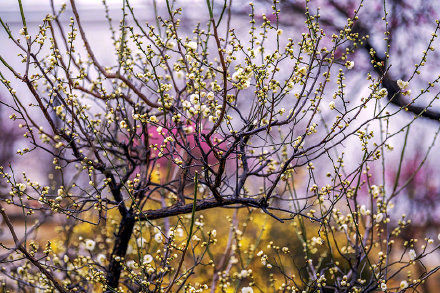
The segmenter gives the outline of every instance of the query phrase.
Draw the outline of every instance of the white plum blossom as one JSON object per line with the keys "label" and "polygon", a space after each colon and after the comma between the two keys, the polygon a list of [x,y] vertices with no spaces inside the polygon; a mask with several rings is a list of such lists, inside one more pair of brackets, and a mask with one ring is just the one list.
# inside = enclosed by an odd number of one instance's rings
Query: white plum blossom
{"label": "white plum blossom", "polygon": [[298,73],[304,76],[306,75],[308,68],[307,66],[304,66],[298,69]]}
{"label": "white plum blossom", "polygon": [[365,205],[361,205],[360,210],[361,215],[366,215],[367,211],[367,210]]}
{"label": "white plum blossom", "polygon": [[335,102],[333,101],[332,100],[329,104],[329,108],[332,110],[336,109],[335,108]]}
{"label": "white plum blossom", "polygon": [[215,97],[213,92],[211,91],[212,92],[208,92],[206,96],[208,100],[212,101],[213,99],[214,101],[214,97]]}
{"label": "white plum blossom", "polygon": [[397,79],[397,84],[400,89],[401,90],[403,91],[407,89],[409,85],[409,82],[401,80],[400,78],[398,81]]}
{"label": "white plum blossom", "polygon": [[136,262],[133,260],[129,260],[126,264],[128,268],[133,269],[137,268],[136,267]]}
{"label": "white plum blossom", "polygon": [[354,67],[354,61],[348,61],[346,65],[346,67],[349,71],[350,70]]}
{"label": "white plum blossom", "polygon": [[26,189],[27,188],[25,184],[21,183],[20,183],[18,184],[17,185],[17,186],[20,192],[24,192]]}
{"label": "white plum blossom", "polygon": [[235,86],[239,89],[245,89],[249,87],[250,86],[251,74],[251,70],[252,69],[248,68],[245,70],[242,68],[238,68],[232,75],[232,81],[235,82]]}
{"label": "white plum blossom", "polygon": [[241,293],[253,293],[253,289],[250,287],[244,287],[241,289]]}
{"label": "white plum blossom", "polygon": [[189,97],[191,102],[193,105],[198,104],[199,104],[200,98],[198,94],[191,94]]}
{"label": "white plum blossom", "polygon": [[159,232],[160,233],[156,233],[154,236],[154,240],[159,243],[161,243],[163,239],[163,237],[161,233]]}
{"label": "white plum blossom", "polygon": [[94,250],[94,249],[96,245],[95,241],[91,240],[92,239],[87,239],[85,242],[85,248],[90,251]]}
{"label": "white plum blossom", "polygon": [[380,188],[376,185],[372,185],[371,187],[371,191],[373,196],[376,197],[380,194]]}
{"label": "white plum blossom", "polygon": [[237,82],[239,81],[240,77],[243,72],[243,70],[244,69],[240,68],[238,70],[233,73],[232,77],[232,81]]}
{"label": "white plum blossom", "polygon": [[375,218],[377,223],[379,223],[383,220],[384,216],[383,213],[379,213],[375,216],[377,217]]}
{"label": "white plum blossom", "polygon": [[193,133],[194,131],[194,127],[190,125],[191,126],[184,126],[182,127],[185,133],[188,134]]}
{"label": "white plum blossom", "polygon": [[402,280],[404,281],[401,281],[400,286],[399,286],[401,290],[406,289],[409,285],[407,281],[406,280]]}
{"label": "white plum blossom", "polygon": [[242,279],[247,278],[249,276],[249,272],[248,271],[243,269],[238,275],[239,278]]}
{"label": "white plum blossom", "polygon": [[388,92],[386,88],[381,88],[378,92],[378,93],[375,97],[377,98],[375,99],[380,99],[384,97],[387,97],[388,96]]}
{"label": "white plum blossom", "polygon": [[311,242],[316,245],[316,244],[318,245],[322,245],[324,242],[321,237],[312,237]]}
{"label": "white plum blossom", "polygon": [[153,260],[153,256],[149,254],[146,254],[143,258],[143,262],[144,264],[148,264],[152,262]]}
{"label": "white plum blossom", "polygon": [[417,255],[414,249],[410,249],[408,255],[409,253],[409,256],[410,260],[414,260],[415,259]]}
{"label": "white plum blossom", "polygon": [[104,266],[105,265],[106,257],[104,254],[98,254],[96,258],[97,262],[102,266]]}
{"label": "white plum blossom", "polygon": [[248,80],[245,80],[244,85],[243,83],[242,89],[245,89],[249,87],[250,85],[250,79],[246,79]]}
{"label": "white plum blossom", "polygon": [[184,235],[184,230],[183,229],[179,227],[179,228],[176,229],[176,235],[179,237],[183,237]]}
{"label": "white plum blossom", "polygon": [[196,50],[197,48],[197,43],[193,41],[191,41],[187,43],[186,46],[187,47],[193,50]]}

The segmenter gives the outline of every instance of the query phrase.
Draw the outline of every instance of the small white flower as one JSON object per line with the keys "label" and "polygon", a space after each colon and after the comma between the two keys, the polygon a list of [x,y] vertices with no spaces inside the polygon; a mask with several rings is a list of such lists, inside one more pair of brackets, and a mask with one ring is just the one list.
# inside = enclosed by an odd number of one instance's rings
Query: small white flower
{"label": "small white flower", "polygon": [[17,184],[17,186],[19,190],[19,191],[24,192],[26,189],[27,188],[25,184],[21,183]]}
{"label": "small white flower", "polygon": [[191,108],[191,103],[189,101],[183,100],[182,103],[183,108],[186,110],[189,110],[187,109]]}
{"label": "small white flower", "polygon": [[361,215],[366,215],[367,214],[367,210],[365,205],[361,205],[360,210]]}
{"label": "small white flower", "polygon": [[136,267],[136,262],[133,260],[129,260],[126,264],[128,268],[133,269],[137,268]]}
{"label": "small white flower", "polygon": [[96,258],[97,262],[101,265],[103,266],[105,265],[106,257],[104,254],[98,254]]}
{"label": "small white flower", "polygon": [[382,90],[381,88],[376,96],[377,99],[384,98],[382,97],[386,97],[388,96],[388,92],[386,88],[382,88]]}
{"label": "small white flower", "polygon": [[383,213],[378,213],[376,216],[376,222],[379,223],[383,220],[384,216]]}
{"label": "small white flower", "polygon": [[96,244],[95,241],[91,240],[92,239],[87,239],[85,242],[85,248],[90,251],[91,251],[95,248]]}
{"label": "small white flower", "polygon": [[350,70],[354,67],[354,61],[349,61],[346,63],[346,67],[349,71]]}
{"label": "small white flower", "polygon": [[191,49],[194,50],[198,49],[197,48],[197,43],[193,41],[191,41],[187,43],[186,46]]}
{"label": "small white flower", "polygon": [[408,286],[408,282],[406,280],[402,280],[404,281],[401,281],[400,285],[400,289],[402,290],[407,288]]}
{"label": "small white flower", "polygon": [[333,101],[332,100],[329,104],[329,108],[332,110],[335,109],[335,102]]}
{"label": "small white flower", "polygon": [[376,197],[377,196],[380,194],[380,188],[376,185],[372,185],[371,188],[372,195]]}
{"label": "small white flower", "polygon": [[233,264],[237,264],[238,263],[238,259],[234,256],[233,255],[230,259],[230,263]]}
{"label": "small white flower", "polygon": [[398,81],[397,79],[397,84],[400,89],[401,90],[403,91],[407,89],[409,85],[409,82],[401,80],[400,78]]}
{"label": "small white flower", "polygon": [[199,95],[197,94],[191,94],[189,97],[192,104],[194,105],[199,104]]}
{"label": "small white flower", "polygon": [[278,29],[277,31],[277,35],[280,36],[282,35],[283,31],[282,29]]}
{"label": "small white flower", "polygon": [[244,69],[240,68],[238,70],[234,72],[232,76],[232,80],[235,82],[238,82],[243,72],[243,70]]}
{"label": "small white flower", "polygon": [[243,270],[238,274],[239,278],[243,279],[247,277],[248,277],[249,274],[247,270]]}
{"label": "small white flower", "polygon": [[159,243],[161,243],[163,239],[163,237],[161,233],[156,233],[154,237],[154,240]]}
{"label": "small white flower", "polygon": [[215,97],[213,92],[208,92],[207,96],[206,94],[207,99],[211,101],[214,100],[214,96]]}
{"label": "small white flower", "polygon": [[244,287],[241,289],[241,293],[253,293],[253,289],[250,287]]}
{"label": "small white flower", "polygon": [[125,120],[122,120],[119,125],[121,126],[119,127],[123,129],[127,127],[127,124]]}
{"label": "small white flower", "polygon": [[305,75],[306,75],[308,68],[307,66],[304,66],[298,69],[298,73],[299,73],[304,76]]}
{"label": "small white flower", "polygon": [[176,233],[175,234],[179,237],[183,237],[184,235],[184,231],[183,229],[179,227],[179,228],[176,229]]}
{"label": "small white flower", "polygon": [[153,256],[149,254],[146,254],[143,258],[143,262],[144,264],[148,264],[152,262],[153,260]]}
{"label": "small white flower", "polygon": [[414,249],[410,249],[409,252],[409,256],[411,260],[414,260],[415,259],[417,255]]}
{"label": "small white flower", "polygon": [[311,242],[316,245],[317,243],[317,245],[321,245],[325,242],[319,237],[312,237]]}
{"label": "small white flower", "polygon": [[250,84],[250,79],[247,79],[244,83],[241,88],[244,89],[245,89],[249,88]]}
{"label": "small white flower", "polygon": [[384,291],[388,288],[387,287],[386,283],[381,283],[380,287],[382,291]]}

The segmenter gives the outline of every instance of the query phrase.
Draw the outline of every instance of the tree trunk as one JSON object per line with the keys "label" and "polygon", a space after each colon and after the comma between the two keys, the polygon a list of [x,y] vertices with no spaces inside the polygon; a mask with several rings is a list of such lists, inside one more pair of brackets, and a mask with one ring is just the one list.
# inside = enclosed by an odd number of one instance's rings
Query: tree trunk
{"label": "tree trunk", "polygon": [[129,241],[131,237],[133,230],[135,221],[133,216],[131,213],[127,213],[122,219],[120,223],[119,228],[114,245],[107,273],[107,281],[108,289],[104,292],[108,293],[115,292],[111,289],[116,289],[118,286],[122,268],[120,261],[116,261],[114,257],[118,257],[122,258],[125,257]]}

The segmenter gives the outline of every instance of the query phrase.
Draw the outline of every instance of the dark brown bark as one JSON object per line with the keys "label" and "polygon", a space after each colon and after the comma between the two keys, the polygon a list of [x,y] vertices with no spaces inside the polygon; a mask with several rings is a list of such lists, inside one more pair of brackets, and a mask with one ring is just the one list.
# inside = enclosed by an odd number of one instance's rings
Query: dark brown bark
{"label": "dark brown bark", "polygon": [[118,231],[115,237],[115,241],[111,258],[107,273],[107,281],[108,289],[104,292],[109,293],[113,292],[111,288],[114,289],[118,287],[120,277],[122,269],[121,260],[117,261],[115,258],[119,257],[121,258],[125,257],[129,241],[133,232],[135,221],[134,217],[131,213],[127,213],[122,219],[119,226]]}

